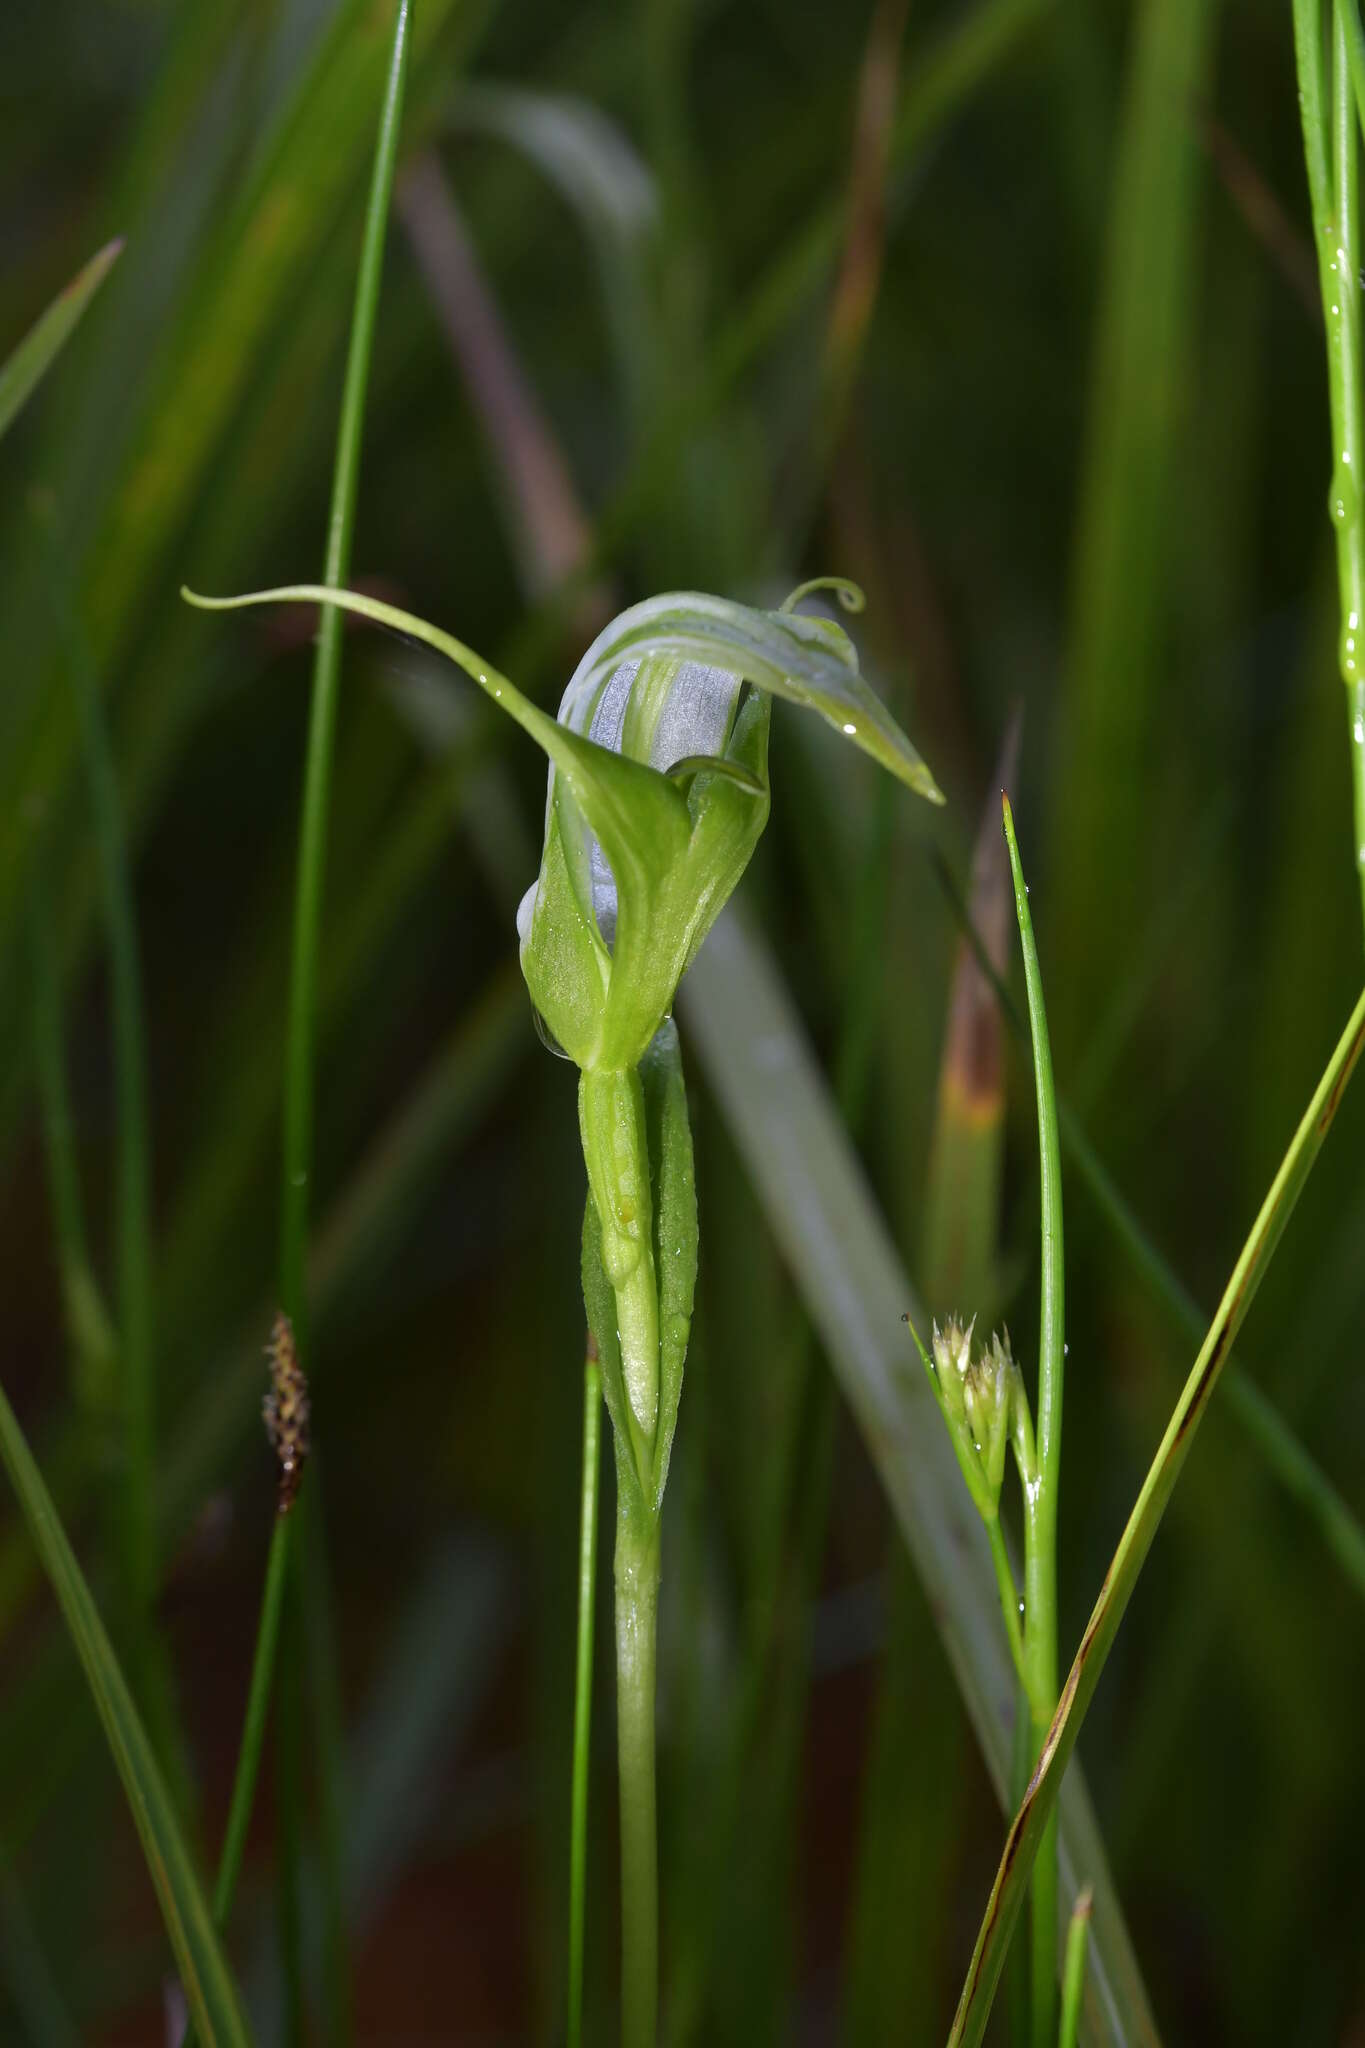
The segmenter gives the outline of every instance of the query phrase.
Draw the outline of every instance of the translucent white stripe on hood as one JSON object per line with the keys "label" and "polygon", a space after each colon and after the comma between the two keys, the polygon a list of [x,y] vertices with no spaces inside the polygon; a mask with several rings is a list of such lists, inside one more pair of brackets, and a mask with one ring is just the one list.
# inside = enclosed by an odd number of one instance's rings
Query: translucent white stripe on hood
{"label": "translucent white stripe on hood", "polygon": [[[741,684],[739,674],[693,661],[680,662],[650,738],[647,765],[663,772],[687,757],[722,753],[728,740]],[[592,676],[597,650],[596,642],[584,656],[565,691],[558,715],[559,722],[611,751],[620,753],[627,708],[641,661],[625,662],[604,680]],[[591,883],[593,909],[604,943],[613,945],[617,918],[617,892],[611,869],[596,838],[584,824],[583,830]],[[517,928],[523,945],[529,938],[537,887],[533,884],[518,907]],[[547,832],[556,774],[551,765],[547,785]]]}

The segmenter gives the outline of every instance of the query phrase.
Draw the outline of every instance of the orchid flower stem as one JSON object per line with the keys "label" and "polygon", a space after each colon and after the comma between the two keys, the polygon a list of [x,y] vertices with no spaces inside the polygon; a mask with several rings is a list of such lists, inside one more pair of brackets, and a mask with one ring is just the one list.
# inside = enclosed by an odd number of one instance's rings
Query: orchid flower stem
{"label": "orchid flower stem", "polygon": [[618,1513],[615,1570],[618,1748],[620,1796],[622,1949],[621,2048],[655,2048],[658,2005],[658,1923],[655,1767],[655,1710],[658,1596],[660,1565],[658,1516],[642,1501],[630,1474],[619,1470],[623,1447],[618,1443]]}
{"label": "orchid flower stem", "polygon": [[567,2048],[582,2048],[588,1803],[591,1727],[600,1455],[601,1379],[594,1339],[589,1336],[584,1375],[584,1393],[577,1647],[573,1750],[567,2024]]}
{"label": "orchid flower stem", "polygon": [[[1060,1474],[1064,1345],[1064,1254],[1059,1130],[1049,1036],[1039,962],[1010,804],[1003,798],[1003,815],[1024,964],[1035,1072],[1040,1162],[1041,1251],[1041,1311],[1035,1477],[1025,1483],[1025,1586],[1024,1677],[1032,1721],[1034,1756],[1040,1755],[1058,1700],[1056,1528]],[[1052,1814],[1033,1874],[1032,1909],[1033,2048],[1052,2048],[1056,2038],[1058,1940],[1057,1935],[1057,1820]]]}

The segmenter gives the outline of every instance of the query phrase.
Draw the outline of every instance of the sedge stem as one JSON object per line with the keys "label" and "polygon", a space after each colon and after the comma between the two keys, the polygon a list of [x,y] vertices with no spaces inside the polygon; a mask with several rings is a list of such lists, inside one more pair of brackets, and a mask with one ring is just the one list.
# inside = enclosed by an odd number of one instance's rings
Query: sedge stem
{"label": "sedge stem", "polygon": [[992,1557],[997,1579],[1005,1628],[1016,1673],[1022,1684],[1024,1676],[1024,1648],[1020,1617],[1019,1597],[998,1517],[986,1521]]}
{"label": "sedge stem", "polygon": [[[1057,1511],[1060,1476],[1064,1354],[1064,1252],[1059,1129],[1049,1035],[1040,967],[1009,799],[1003,796],[1003,822],[1009,853],[1025,974],[1035,1074],[1040,1166],[1041,1252],[1041,1295],[1036,1477],[1025,1485],[1025,1595],[1024,1672],[1033,1728],[1035,1758],[1040,1754],[1057,1702]],[[1032,1879],[1033,2048],[1053,2048],[1056,2036],[1058,1939],[1057,1928],[1057,1826],[1055,1813],[1044,1836]]]}

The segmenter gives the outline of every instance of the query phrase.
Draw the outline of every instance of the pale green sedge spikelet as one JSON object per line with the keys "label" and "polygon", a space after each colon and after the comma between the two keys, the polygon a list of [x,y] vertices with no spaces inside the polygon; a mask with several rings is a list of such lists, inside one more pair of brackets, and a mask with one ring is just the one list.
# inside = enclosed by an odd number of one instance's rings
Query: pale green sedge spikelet
{"label": "pale green sedge spikelet", "polygon": [[908,1315],[904,1318],[911,1329],[973,1500],[984,1520],[997,1518],[1007,1453],[1012,1444],[1024,1486],[1036,1476],[1031,1415],[1021,1373],[1012,1353],[1008,1332],[994,1334],[987,1346],[974,1350],[975,1318],[965,1324],[955,1316],[932,1328],[931,1351],[926,1351]]}

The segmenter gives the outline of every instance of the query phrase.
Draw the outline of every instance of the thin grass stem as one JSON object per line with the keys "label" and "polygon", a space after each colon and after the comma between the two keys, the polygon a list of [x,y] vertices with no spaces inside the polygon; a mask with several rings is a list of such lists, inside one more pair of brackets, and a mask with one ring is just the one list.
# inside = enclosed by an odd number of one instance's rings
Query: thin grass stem
{"label": "thin grass stem", "polygon": [[997,1516],[986,1523],[1000,1597],[1003,1618],[1012,1658],[1017,1673],[1023,1683],[1025,1668],[1025,1652],[1019,1612],[1019,1597],[999,1520]]}
{"label": "thin grass stem", "polygon": [[288,1518],[277,1516],[272,1533],[246,1711],[231,1802],[213,1895],[214,1919],[221,1931],[228,1924],[245,1846],[269,1704],[273,1666],[281,1616],[288,1563]]}
{"label": "thin grass stem", "polygon": [[1331,12],[1329,65],[1322,0],[1294,0],[1294,31],[1305,156],[1327,341],[1327,362],[1333,459],[1328,508],[1335,529],[1340,610],[1339,668],[1346,689],[1353,798],[1354,854],[1365,924],[1365,591],[1365,429],[1362,388],[1359,259],[1357,87],[1360,81],[1359,19],[1353,0],[1335,0]]}
{"label": "thin grass stem", "polygon": [[[1003,824],[1009,852],[1025,973],[1035,1072],[1040,1161],[1041,1291],[1036,1482],[1025,1489],[1025,1595],[1024,1664],[1036,1753],[1040,1752],[1057,1703],[1057,1580],[1056,1535],[1060,1471],[1064,1349],[1064,1257],[1060,1141],[1050,1045],[1039,962],[1009,799],[1002,795]],[[1051,2048],[1056,2029],[1057,1911],[1057,1834],[1054,1814],[1034,1868],[1032,1900],[1032,2036],[1034,2048]]]}
{"label": "thin grass stem", "polygon": [[[293,939],[285,1084],[280,1268],[282,1302],[292,1321],[305,1365],[308,1358],[305,1273],[313,1131],[316,999],[330,791],[339,690],[343,618],[331,607],[324,609],[318,628],[302,810]],[[362,426],[406,76],[411,0],[399,0],[367,211],[339,423],[322,583],[332,588],[344,583],[349,572],[358,488]]]}
{"label": "thin grass stem", "polygon": [[1059,2048],[1078,2048],[1092,1901],[1092,1895],[1088,1887],[1078,1896],[1070,1921],[1064,1958]]}
{"label": "thin grass stem", "polygon": [[[212,1904],[214,1924],[221,1933],[226,1930],[230,1917],[247,1837],[264,1739],[289,1561],[289,1518],[280,1515],[275,1521],[268,1558],[250,1683],[230,1806],[217,1872]],[[197,2037],[191,2023],[182,2037],[181,2048],[195,2048]]]}
{"label": "thin grass stem", "polygon": [[1329,1060],[1246,1239],[1123,1532],[1075,1656],[1039,1761],[1010,1829],[949,2038],[949,2048],[974,2048],[983,2039],[992,2002],[1035,1860],[1049,1833],[1064,1773],[1114,1639],[1197,1430],[1211,1402],[1221,1372],[1328,1133],[1365,1042],[1365,996],[1362,992]]}
{"label": "thin grass stem", "polygon": [[[1359,1593],[1365,1598],[1365,1528],[1278,1410],[1234,1359],[1225,1371],[1225,1406],[1258,1451],[1269,1473],[1300,1506],[1316,1526],[1321,1539]],[[1167,1311],[1176,1329],[1196,1345],[1207,1326],[1207,1317],[1144,1228],[1094,1148],[1075,1109],[1064,1099],[1058,1101],[1058,1121],[1066,1155],[1136,1271]],[[951,877],[936,863],[938,877],[1012,1032],[1022,1041],[1025,1025],[1007,985],[1002,981]]]}
{"label": "thin grass stem", "polygon": [[589,1334],[585,1363],[577,1643],[573,1744],[567,2021],[566,2033],[568,2048],[582,2048],[589,1784],[598,1525],[598,1502],[602,1393],[595,1343]]}
{"label": "thin grass stem", "polygon": [[[330,608],[320,621],[314,668],[301,817],[290,980],[284,1088],[280,1244],[280,1299],[291,1320],[305,1371],[311,1363],[306,1273],[313,1143],[317,992],[330,794],[340,682],[342,619]],[[328,587],[343,584],[349,572],[358,488],[363,419],[406,80],[411,22],[411,0],[398,0],[364,227],[338,430],[323,577]],[[280,1923],[285,1950],[292,2038],[302,2025],[299,1894],[301,1885],[301,1828],[298,1821],[296,1771],[301,1752],[301,1722],[296,1704],[280,1765],[292,1819],[286,1830]],[[336,1747],[324,1731],[318,1749],[323,1778],[324,1833],[331,1842],[340,1799],[329,1774]],[[294,1580],[299,1609],[310,1605],[300,1582],[305,1571],[315,1578],[321,1545],[289,1573],[287,1559],[279,1568]],[[300,1503],[301,1514],[316,1513],[316,1484]],[[287,1521],[279,1543],[288,1552],[291,1540]],[[329,1911],[329,1948],[339,1934]],[[262,1676],[268,1693],[269,1668]]]}
{"label": "thin grass stem", "polygon": [[51,913],[37,863],[31,893],[32,1037],[45,1165],[71,1356],[74,1398],[87,1427],[101,1424],[112,1399],[117,1369],[117,1340],[104,1298],[91,1265],[64,1056],[59,976],[51,925]]}

